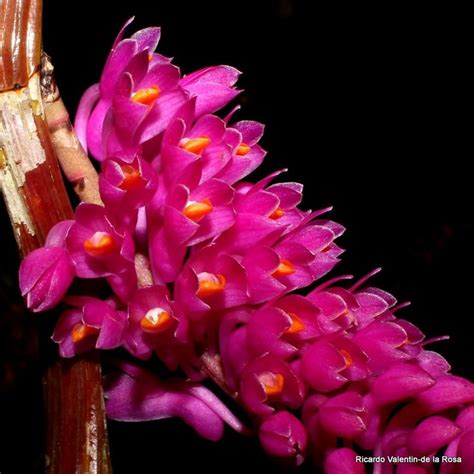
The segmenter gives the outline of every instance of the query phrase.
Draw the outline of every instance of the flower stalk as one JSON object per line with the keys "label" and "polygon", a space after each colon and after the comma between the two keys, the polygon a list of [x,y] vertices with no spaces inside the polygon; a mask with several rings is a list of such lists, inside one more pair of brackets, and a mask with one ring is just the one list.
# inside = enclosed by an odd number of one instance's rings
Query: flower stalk
{"label": "flower stalk", "polygon": [[73,186],[74,190],[81,201],[102,205],[99,193],[98,174],[83,149],[72,127],[68,112],[61,98],[54,76],[54,68],[48,55],[43,53],[41,59],[41,90],[45,116],[48,126],[52,143],[62,170],[68,180]]}
{"label": "flower stalk", "polygon": [[[44,244],[46,236],[53,225],[72,216],[72,211],[56,159],[55,150],[51,141],[40,89],[41,18],[42,0],[1,0],[0,8],[0,186],[8,211],[20,254],[24,256]],[[43,383],[46,430],[45,462],[47,473],[71,472],[106,473],[111,471],[110,467],[99,362],[94,358],[83,358],[67,361],[42,354],[48,367],[43,376]]]}

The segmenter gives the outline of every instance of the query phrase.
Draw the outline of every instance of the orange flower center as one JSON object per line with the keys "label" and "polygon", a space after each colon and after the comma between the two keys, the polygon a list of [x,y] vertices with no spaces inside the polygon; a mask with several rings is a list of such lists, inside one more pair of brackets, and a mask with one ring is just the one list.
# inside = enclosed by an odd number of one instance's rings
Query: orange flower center
{"label": "orange flower center", "polygon": [[71,336],[73,343],[77,343],[93,335],[96,335],[99,331],[99,329],[80,323],[77,323],[73,328],[71,332]]}
{"label": "orange flower center", "polygon": [[115,242],[113,238],[108,234],[104,232],[94,232],[94,234],[92,237],[84,242],[83,246],[85,251],[90,255],[95,256],[102,256],[107,255],[111,253],[115,250]]}
{"label": "orange flower center", "polygon": [[199,286],[196,294],[199,298],[203,298],[217,294],[223,291],[226,284],[226,280],[224,276],[220,274],[216,274],[204,272],[202,272],[197,275],[199,283]]}
{"label": "orange flower center", "polygon": [[132,94],[131,100],[137,103],[148,106],[152,106],[160,94],[160,90],[158,86],[154,85],[148,88],[141,89]]}
{"label": "orange flower center", "polygon": [[185,150],[191,153],[199,155],[204,151],[211,142],[211,139],[205,136],[200,137],[192,138],[183,138],[180,142],[180,147]]}
{"label": "orange flower center", "polygon": [[240,156],[244,156],[248,154],[251,150],[251,147],[248,145],[244,143],[243,143],[237,147],[236,151],[236,155]]}
{"label": "orange flower center", "polygon": [[268,397],[281,395],[284,387],[284,376],[281,374],[275,374],[271,372],[266,372],[261,374],[258,378],[263,387],[265,393]]}
{"label": "orange flower center", "polygon": [[352,358],[348,351],[342,349],[338,351],[342,356],[344,359],[346,367],[345,368],[352,366],[353,362]]}
{"label": "orange flower center", "polygon": [[293,274],[295,271],[293,264],[289,261],[284,259],[281,259],[279,264],[277,268],[272,274],[272,276],[276,277],[287,276]]}
{"label": "orange flower center", "polygon": [[276,220],[282,217],[285,213],[279,206],[276,210],[272,212],[269,216],[270,219]]}
{"label": "orange flower center", "polygon": [[170,313],[161,308],[157,307],[149,310],[144,317],[140,320],[140,325],[143,331],[156,334],[164,331],[169,328],[172,323],[172,318]]}
{"label": "orange flower center", "polygon": [[211,202],[207,199],[203,199],[201,202],[189,201],[184,210],[183,209],[183,214],[188,218],[195,222],[197,222],[210,213],[213,209]]}
{"label": "orange flower center", "polygon": [[123,179],[118,186],[121,190],[127,191],[135,189],[141,185],[143,180],[139,170],[130,165],[122,165],[121,167],[123,174]]}
{"label": "orange flower center", "polygon": [[291,324],[285,332],[287,334],[296,334],[302,332],[305,328],[304,324],[298,316],[294,313],[289,312],[288,315],[291,319]]}

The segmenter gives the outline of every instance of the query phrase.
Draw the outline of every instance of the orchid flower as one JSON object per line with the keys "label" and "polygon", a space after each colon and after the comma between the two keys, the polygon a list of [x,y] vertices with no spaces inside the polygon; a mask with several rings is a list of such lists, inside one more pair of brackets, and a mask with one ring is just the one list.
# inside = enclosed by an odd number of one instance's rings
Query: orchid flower
{"label": "orchid flower", "polygon": [[[109,418],[131,422],[177,416],[207,439],[219,440],[226,424],[240,432],[254,431],[269,454],[298,465],[307,459],[331,473],[361,473],[365,467],[356,458],[361,452],[381,456],[431,456],[441,452],[463,459],[460,471],[443,464],[441,472],[471,472],[474,467],[474,383],[451,374],[449,365],[440,355],[427,349],[424,334],[413,324],[398,317],[395,297],[366,283],[370,275],[351,287],[341,283],[347,276],[319,283],[337,264],[343,251],[337,243],[345,227],[321,216],[329,209],[314,212],[300,208],[303,185],[292,182],[272,183],[280,172],[254,183],[249,175],[263,163],[265,152],[259,143],[264,125],[248,120],[232,122],[233,113],[221,112],[240,92],[234,87],[240,72],[229,66],[208,67],[184,76],[170,60],[155,51],[161,34],[159,28],[147,28],[123,40],[124,30],[118,34],[98,83],[85,92],[76,117],[76,130],[84,148],[101,163],[100,190],[103,206],[81,202],[72,220],[52,229],[45,247],[30,254],[20,268],[20,285],[29,309],[40,312],[63,302],[67,305],[52,336],[64,358],[89,350],[111,350],[119,347],[137,359],[137,365],[121,362],[106,381],[107,410]],[[248,412],[251,427],[245,427],[202,381],[209,377]],[[93,295],[66,295],[73,279],[95,279],[108,285],[102,301]],[[396,472],[433,472],[433,463],[398,464]],[[164,380],[144,366],[156,356],[169,375]],[[392,466],[379,464],[375,472],[392,472]]]}

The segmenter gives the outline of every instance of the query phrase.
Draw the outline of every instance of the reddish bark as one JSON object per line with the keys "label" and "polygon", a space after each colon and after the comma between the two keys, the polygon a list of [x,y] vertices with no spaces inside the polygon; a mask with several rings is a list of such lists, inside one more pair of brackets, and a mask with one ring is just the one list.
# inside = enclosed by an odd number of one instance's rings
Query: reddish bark
{"label": "reddish bark", "polygon": [[[34,80],[39,69],[41,38],[41,0],[0,0],[0,139],[0,182],[12,223],[21,255],[25,255],[43,244],[49,229],[58,221],[72,217],[72,211],[57,162],[40,101],[39,90],[34,90],[39,81]],[[47,366],[43,378],[43,386],[46,430],[45,457],[46,471],[50,473],[107,473],[111,471],[104,411],[100,364],[95,357],[84,357],[68,361],[42,354]],[[31,129],[22,128],[21,123],[31,123]]]}

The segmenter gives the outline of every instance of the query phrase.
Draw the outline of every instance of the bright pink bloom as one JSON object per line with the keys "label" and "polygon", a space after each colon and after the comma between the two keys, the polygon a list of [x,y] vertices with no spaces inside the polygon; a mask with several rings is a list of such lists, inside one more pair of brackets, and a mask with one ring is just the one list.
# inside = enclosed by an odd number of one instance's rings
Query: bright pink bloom
{"label": "bright pink bloom", "polygon": [[124,339],[124,346],[131,354],[140,359],[148,359],[154,351],[165,364],[173,370],[192,358],[193,352],[192,346],[179,343],[177,339],[179,332],[178,326],[182,316],[176,304],[170,301],[168,290],[162,286],[156,285],[138,289],[131,298],[128,305],[129,324]]}
{"label": "bright pink bloom", "polygon": [[57,305],[65,295],[75,276],[75,270],[70,255],[64,247],[64,239],[74,221],[63,221],[52,228],[48,235],[45,247],[33,251],[21,262],[19,273],[19,283],[22,295],[26,300],[27,307],[34,312],[45,311]]}
{"label": "bright pink bloom", "polygon": [[362,474],[365,472],[364,463],[356,463],[356,453],[352,450],[348,448],[340,448],[331,451],[325,460],[324,467],[325,474]]}
{"label": "bright pink bloom", "polygon": [[292,409],[296,409],[301,405],[303,400],[302,385],[300,381],[288,365],[273,356],[265,355],[248,363],[245,367],[241,374],[240,394],[245,405],[251,412],[260,415],[267,415],[273,413],[275,404],[283,404]]}
{"label": "bright pink bloom", "polygon": [[239,306],[248,302],[247,280],[245,270],[235,257],[220,251],[214,247],[210,246],[195,253],[185,264],[182,271],[176,280],[175,289],[175,299],[190,319],[201,319],[206,312],[212,310],[221,310]]}
{"label": "bright pink bloom", "polygon": [[187,91],[191,97],[196,97],[196,115],[200,116],[205,114],[212,113],[222,108],[241,92],[233,87],[241,73],[235,68],[228,66],[218,66],[205,68],[184,76],[180,83],[181,87]]}
{"label": "bright pink bloom", "polygon": [[158,175],[151,165],[142,159],[137,157],[130,163],[126,163],[118,159],[108,159],[104,161],[101,173],[99,177],[99,187],[101,197],[110,213],[119,223],[125,220],[124,214],[129,214],[133,215],[137,209],[148,203],[155,193],[158,185]]}
{"label": "bright pink bloom", "polygon": [[32,252],[23,261],[20,267],[20,285],[22,296],[26,297],[26,303],[28,308],[34,312],[45,311],[57,305],[63,297],[68,289],[75,275],[74,268],[70,256],[64,248],[60,247],[45,247]]}
{"label": "bright pink bloom", "polygon": [[368,375],[367,362],[367,355],[355,344],[349,338],[343,337],[319,339],[303,353],[302,362],[302,372],[305,379],[311,386],[314,389],[321,392],[329,392],[341,387],[350,381],[356,381],[365,379]]}
{"label": "bright pink bloom", "polygon": [[[154,52],[160,36],[159,28],[147,28],[124,40],[122,30],[114,44],[99,82],[84,93],[75,122],[81,141],[101,163],[100,192],[105,207],[80,203],[73,221],[64,222],[52,229],[45,247],[27,256],[20,270],[20,285],[29,307],[37,312],[54,306],[62,299],[74,277],[105,279],[104,301],[89,297],[66,297],[65,302],[73,305],[59,317],[53,337],[65,358],[87,350],[122,348],[148,366],[153,355],[168,374],[165,382],[146,370],[118,362],[119,372],[108,379],[107,408],[110,418],[132,421],[178,416],[203,436],[213,440],[221,438],[225,422],[241,433],[246,429],[211,391],[196,383],[210,375],[250,413],[253,427],[267,453],[300,464],[306,455],[328,473],[362,473],[365,466],[355,460],[360,453],[384,456],[430,456],[437,453],[463,457],[462,473],[474,469],[474,384],[451,374],[446,359],[424,347],[430,342],[418,328],[395,314],[402,308],[391,294],[366,284],[376,270],[349,287],[341,283],[348,275],[313,285],[336,265],[343,250],[335,242],[345,228],[320,216],[331,208],[315,212],[301,210],[302,185],[292,182],[271,184],[282,172],[275,172],[255,183],[247,178],[262,162],[266,154],[259,144],[264,128],[262,124],[245,120],[230,124],[235,109],[223,118],[213,115],[240,92],[234,88],[239,72],[228,65],[206,68],[183,77],[170,60]],[[434,472],[434,463],[399,463],[396,472]],[[392,472],[393,465],[375,465],[376,473]],[[440,472],[458,472],[457,466],[444,464]]]}
{"label": "bright pink bloom", "polygon": [[117,311],[111,302],[106,302],[90,297],[75,297],[68,300],[75,308],[65,311],[60,317],[53,334],[52,339],[59,344],[60,354],[64,357],[71,357],[75,355],[95,348],[100,349],[112,349],[120,346],[123,340],[124,331],[127,325],[127,315],[122,311]]}
{"label": "bright pink bloom", "polygon": [[105,213],[104,208],[91,204],[79,204],[75,214],[75,221],[68,233],[66,240],[66,247],[75,265],[77,277],[86,278],[94,278],[118,274],[127,270],[133,261],[134,249],[133,241],[127,232],[121,233],[117,232]]}
{"label": "bright pink bloom", "polygon": [[244,432],[242,424],[237,420],[214,394],[204,387],[178,380],[163,383],[152,374],[142,369],[127,365],[123,374],[107,379],[106,396],[106,407],[108,416],[112,419],[124,421],[146,421],[174,417],[178,417],[194,428],[201,436],[214,441],[222,437],[225,422],[238,431]]}
{"label": "bright pink bloom", "polygon": [[160,36],[160,28],[149,28],[138,32],[128,39],[121,39],[128,21],[117,38],[103,71],[99,86],[95,85],[88,90],[79,106],[76,122],[76,127],[83,147],[89,150],[96,159],[103,160],[106,156],[119,153],[122,159],[131,160],[141,144],[160,135],[189,98],[196,97],[196,116],[200,116],[223,107],[239,93],[233,86],[239,75],[238,71],[228,66],[210,67],[191,74],[181,79],[179,69],[170,63],[169,59],[155,53]]}
{"label": "bright pink bloom", "polygon": [[260,427],[259,432],[260,441],[265,451],[274,456],[294,459],[297,466],[303,462],[307,443],[307,436],[305,428],[299,420],[293,415],[286,411],[282,411],[267,417]]}

